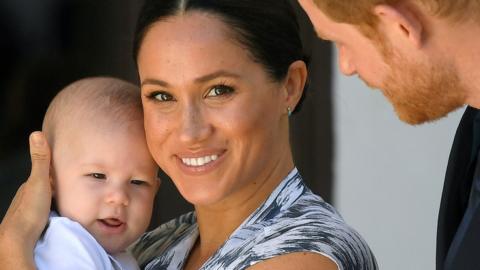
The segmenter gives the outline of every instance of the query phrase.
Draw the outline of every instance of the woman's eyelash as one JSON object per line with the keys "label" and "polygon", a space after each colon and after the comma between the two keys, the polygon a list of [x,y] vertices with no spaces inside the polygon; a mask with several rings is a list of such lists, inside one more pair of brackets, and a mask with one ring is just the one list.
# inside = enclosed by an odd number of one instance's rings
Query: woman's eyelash
{"label": "woman's eyelash", "polygon": [[[147,93],[146,96],[148,99],[160,101],[169,101],[173,100],[173,97],[169,93],[161,91],[152,91],[154,92]],[[160,97],[162,98],[159,98]]]}
{"label": "woman's eyelash", "polygon": [[222,84],[218,84],[210,88],[207,94],[207,96],[219,96],[231,94],[236,90],[231,86],[225,83],[220,83]]}
{"label": "woman's eyelash", "polygon": [[157,95],[161,93],[160,91],[152,91],[154,92],[147,93],[145,96],[150,99],[155,99]]}
{"label": "woman's eyelash", "polygon": [[[221,82],[221,83],[215,85],[209,88],[207,94],[206,92],[206,97],[211,97],[227,95],[232,93],[235,92],[235,91],[234,87],[229,84],[225,82]],[[146,94],[145,97],[150,100],[158,101],[163,102],[174,101],[175,99],[174,98],[170,93],[162,91],[153,91]]]}

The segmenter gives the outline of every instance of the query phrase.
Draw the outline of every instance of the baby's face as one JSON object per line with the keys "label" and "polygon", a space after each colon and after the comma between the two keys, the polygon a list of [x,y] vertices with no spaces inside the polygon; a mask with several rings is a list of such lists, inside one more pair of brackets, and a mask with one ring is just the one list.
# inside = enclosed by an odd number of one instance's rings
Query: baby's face
{"label": "baby's face", "polygon": [[54,185],[54,194],[60,214],[78,222],[86,228],[109,253],[115,253],[124,250],[146,230],[150,221],[155,194],[159,186],[159,181],[157,177],[157,166],[148,151],[141,121],[137,121],[126,127],[116,128],[106,128],[93,125],[78,123],[74,131],[62,131],[56,138],[53,149]]}

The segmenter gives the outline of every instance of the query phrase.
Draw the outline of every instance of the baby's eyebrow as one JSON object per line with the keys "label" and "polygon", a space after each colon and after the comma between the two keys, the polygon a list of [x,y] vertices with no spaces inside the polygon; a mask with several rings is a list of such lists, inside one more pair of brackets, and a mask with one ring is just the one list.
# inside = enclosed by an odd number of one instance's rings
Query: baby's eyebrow
{"label": "baby's eyebrow", "polygon": [[90,169],[102,170],[105,169],[105,166],[99,163],[80,163],[79,165],[81,168]]}

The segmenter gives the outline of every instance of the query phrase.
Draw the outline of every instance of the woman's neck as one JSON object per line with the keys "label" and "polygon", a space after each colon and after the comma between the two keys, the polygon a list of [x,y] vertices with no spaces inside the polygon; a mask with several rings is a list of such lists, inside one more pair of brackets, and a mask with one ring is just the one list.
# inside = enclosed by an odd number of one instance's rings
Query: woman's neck
{"label": "woman's neck", "polygon": [[218,249],[243,222],[267,199],[272,192],[288,174],[294,167],[293,161],[291,156],[283,161],[281,161],[274,165],[271,169],[264,172],[258,181],[254,181],[246,187],[238,191],[234,194],[230,194],[228,198],[214,205],[206,206],[195,206],[200,236],[190,256],[189,261],[201,261],[200,267],[209,257],[211,257]]}

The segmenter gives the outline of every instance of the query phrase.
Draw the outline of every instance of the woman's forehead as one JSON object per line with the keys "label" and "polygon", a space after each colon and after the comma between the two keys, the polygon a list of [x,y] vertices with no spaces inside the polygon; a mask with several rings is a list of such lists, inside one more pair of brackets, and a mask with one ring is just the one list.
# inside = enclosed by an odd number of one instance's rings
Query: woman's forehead
{"label": "woman's forehead", "polygon": [[188,15],[182,15],[173,17],[168,20],[155,23],[147,33],[140,49],[138,60],[139,71],[142,81],[153,74],[170,80],[183,79],[194,80],[219,72],[236,74],[236,76],[242,76],[238,73],[246,67],[252,65],[257,65],[246,49],[230,35],[223,22],[216,17],[197,12]]}
{"label": "woman's forehead", "polygon": [[205,12],[199,12],[195,11],[179,15],[169,17],[153,24],[146,33],[142,44],[142,48],[145,42],[161,40],[163,43],[175,41],[176,45],[183,43],[190,45],[194,41],[199,47],[205,42],[220,41],[225,42],[232,38],[232,28],[225,24],[225,22],[218,16]]}

